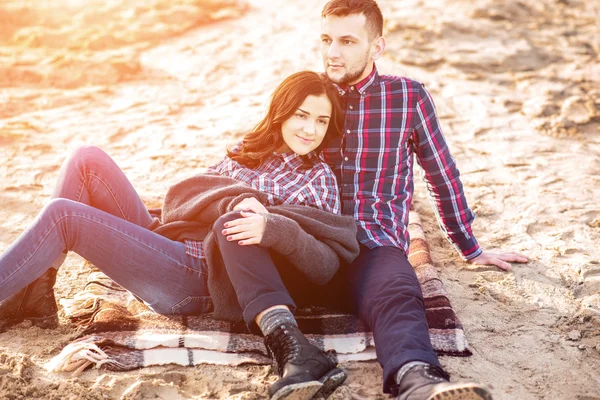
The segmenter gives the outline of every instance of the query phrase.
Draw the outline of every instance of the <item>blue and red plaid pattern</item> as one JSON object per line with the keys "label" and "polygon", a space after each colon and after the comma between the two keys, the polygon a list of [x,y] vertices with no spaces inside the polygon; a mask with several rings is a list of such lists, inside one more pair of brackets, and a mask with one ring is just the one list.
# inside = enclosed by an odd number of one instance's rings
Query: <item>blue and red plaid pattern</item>
{"label": "blue and red plaid pattern", "polygon": [[[222,161],[208,168],[207,172],[227,176],[245,183],[253,188],[268,193],[268,205],[290,204],[311,206],[340,215],[341,210],[339,192],[335,175],[329,166],[312,153],[308,156],[316,163],[313,167],[307,170],[298,169],[303,163],[301,157],[292,151],[285,153],[274,153],[272,157],[263,164],[255,169],[251,169],[244,166],[226,156]],[[204,258],[202,242],[186,241],[186,253],[195,257]]]}
{"label": "blue and red plaid pattern", "polygon": [[413,195],[413,153],[423,170],[422,175],[427,185],[432,203],[443,232],[465,259],[471,259],[482,253],[470,227],[475,215],[467,205],[457,168],[448,148],[439,125],[434,104],[429,94],[421,83],[402,77],[379,75],[375,67],[370,75],[354,86],[338,86],[346,111],[345,124],[342,138],[334,142],[324,153],[324,158],[333,169],[340,185],[342,213],[352,215],[357,220],[359,241],[371,249],[380,246],[393,246],[402,248],[407,254],[409,245],[408,222],[409,210]]}
{"label": "blue and red plaid pattern", "polygon": [[338,186],[335,175],[329,166],[311,153],[310,157],[316,163],[311,169],[307,170],[298,169],[303,163],[301,157],[292,151],[284,153],[274,153],[270,159],[255,169],[251,169],[244,166],[226,156],[222,161],[210,167],[207,172],[227,176],[245,183],[255,189],[268,194],[268,205],[290,204],[312,206],[339,215],[341,211]]}
{"label": "blue and red plaid pattern", "polygon": [[186,253],[194,257],[199,258],[206,259],[204,249],[203,242],[197,241],[188,240],[184,240],[184,242],[186,246]]}

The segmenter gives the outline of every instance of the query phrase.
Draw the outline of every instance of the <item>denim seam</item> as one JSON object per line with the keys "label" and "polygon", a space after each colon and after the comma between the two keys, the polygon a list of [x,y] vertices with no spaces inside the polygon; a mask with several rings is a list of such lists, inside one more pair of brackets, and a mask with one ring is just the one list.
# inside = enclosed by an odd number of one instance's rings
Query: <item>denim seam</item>
{"label": "denim seam", "polygon": [[106,189],[113,199],[117,207],[121,213],[124,220],[129,220],[125,214],[125,213],[122,208],[119,201],[118,201],[114,192],[109,185],[105,182],[97,175],[90,171],[91,172],[86,173],[86,178],[92,177],[97,179]]}
{"label": "denim seam", "polygon": [[120,233],[132,239],[145,246],[162,254],[173,261],[180,266],[192,272],[207,275],[202,272],[192,269],[185,265],[174,259],[168,254],[142,241],[138,238],[130,235],[122,231],[99,220],[95,220],[94,218],[90,218],[84,215],[73,215],[67,215],[61,216],[47,232],[36,247],[31,253],[31,254],[15,271],[0,282],[0,286],[3,284],[21,269],[33,256],[38,250],[49,235],[64,218],[83,218],[92,221],[98,222],[107,228]]}
{"label": "denim seam", "polygon": [[80,202],[83,191],[83,190],[86,186],[84,182],[82,180],[79,185],[79,187],[77,191],[76,201],[79,202]]}
{"label": "denim seam", "polygon": [[181,308],[191,303],[192,301],[197,300],[209,298],[209,299],[212,297],[208,296],[187,296],[187,297],[177,303],[171,307],[171,310],[173,314],[177,314],[176,311],[179,312]]}

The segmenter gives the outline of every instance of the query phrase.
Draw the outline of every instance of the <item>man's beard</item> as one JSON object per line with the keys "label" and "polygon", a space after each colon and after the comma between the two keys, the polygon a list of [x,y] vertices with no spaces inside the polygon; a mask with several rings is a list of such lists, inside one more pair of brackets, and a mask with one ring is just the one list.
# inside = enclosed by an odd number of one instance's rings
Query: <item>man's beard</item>
{"label": "man's beard", "polygon": [[364,63],[361,68],[357,68],[353,70],[348,72],[340,78],[336,80],[332,79],[328,74],[329,77],[334,83],[339,84],[347,85],[353,83],[357,83],[356,81],[363,73],[367,67],[368,63],[368,55],[364,59]]}

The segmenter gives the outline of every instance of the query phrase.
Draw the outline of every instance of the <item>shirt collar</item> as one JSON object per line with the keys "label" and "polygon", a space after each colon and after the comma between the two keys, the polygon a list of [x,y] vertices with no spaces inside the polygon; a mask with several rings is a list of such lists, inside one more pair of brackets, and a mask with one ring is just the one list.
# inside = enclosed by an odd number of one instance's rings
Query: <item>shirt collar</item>
{"label": "shirt collar", "polygon": [[373,63],[373,69],[370,74],[359,82],[353,85],[337,84],[333,84],[338,88],[340,95],[344,96],[349,92],[352,86],[360,95],[366,95],[371,87],[375,87],[379,82],[379,75],[375,63]]}
{"label": "shirt collar", "polygon": [[[289,151],[282,153],[273,152],[274,157],[277,157],[283,160],[284,163],[288,165],[293,171],[304,164],[303,157],[299,155],[293,151]],[[314,160],[314,151],[308,154],[309,159]]]}

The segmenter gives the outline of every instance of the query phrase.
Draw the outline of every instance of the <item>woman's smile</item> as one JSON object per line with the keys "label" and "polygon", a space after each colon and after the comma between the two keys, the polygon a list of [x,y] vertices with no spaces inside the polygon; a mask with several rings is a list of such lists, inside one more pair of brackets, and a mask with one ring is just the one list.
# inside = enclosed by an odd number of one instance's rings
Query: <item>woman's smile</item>
{"label": "woman's smile", "polygon": [[313,143],[314,141],[314,139],[311,139],[305,138],[299,135],[296,135],[297,138],[303,143],[309,145]]}

